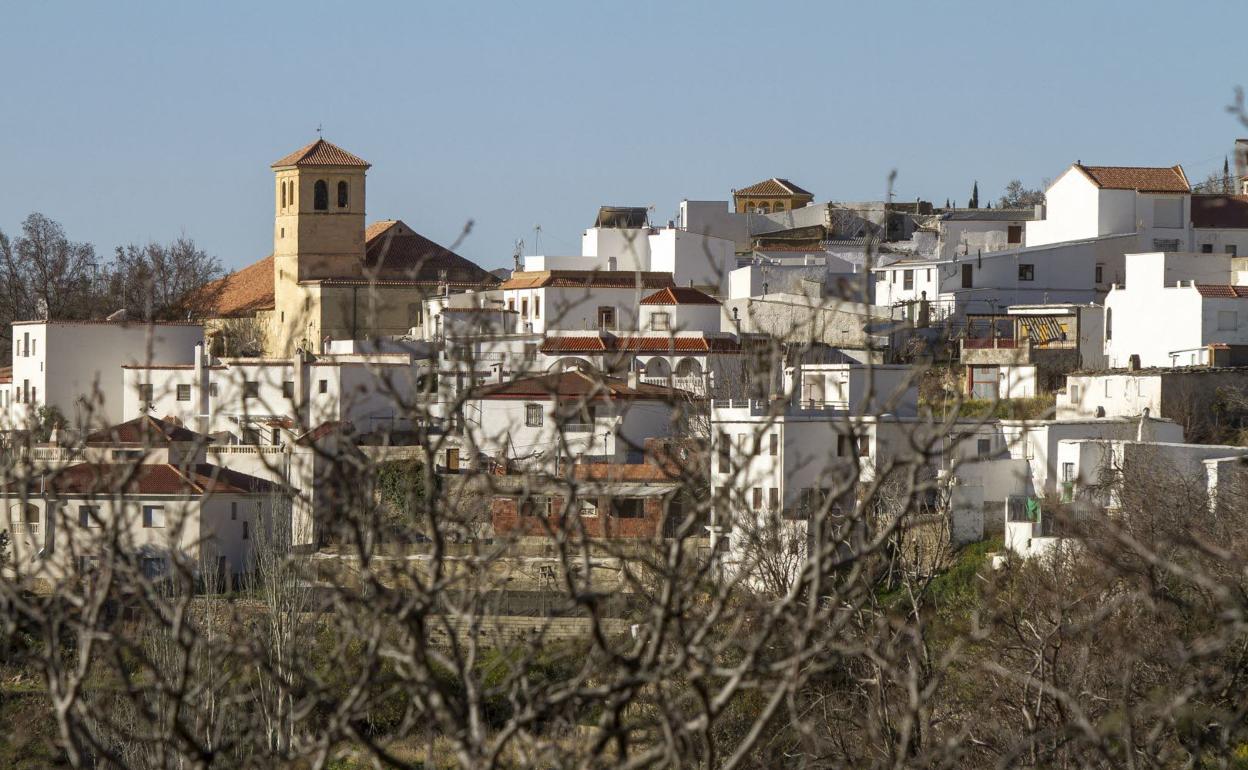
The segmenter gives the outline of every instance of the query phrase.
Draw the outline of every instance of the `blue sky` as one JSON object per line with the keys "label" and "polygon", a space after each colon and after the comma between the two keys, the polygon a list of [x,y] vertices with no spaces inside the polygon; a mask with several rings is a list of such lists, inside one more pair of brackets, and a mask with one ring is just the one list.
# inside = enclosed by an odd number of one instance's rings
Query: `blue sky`
{"label": "blue sky", "polygon": [[71,237],[109,252],[116,244],[190,236],[232,268],[269,254],[272,236],[271,161],[315,138],[320,123],[327,138],[370,161],[368,219],[397,218],[448,245],[471,218],[476,226],[458,251],[487,267],[508,266],[515,239],[523,237],[533,251],[533,225],[541,224],[543,253],[579,253],[579,236],[601,205],[655,205],[655,219],[670,219],[681,199],[715,199],[768,176],[787,176],[825,200],[879,199],[894,168],[898,198],[965,201],[976,178],[985,201],[1016,176],[1033,185],[1073,163],[1184,165],[1193,181],[1215,171],[1243,128],[1224,109],[1248,74],[1238,59],[1248,8],[1241,3],[1042,2],[739,3],[735,2],[459,2],[39,3],[2,1],[0,57],[0,229],[12,235],[28,212],[40,211],[64,223]]}

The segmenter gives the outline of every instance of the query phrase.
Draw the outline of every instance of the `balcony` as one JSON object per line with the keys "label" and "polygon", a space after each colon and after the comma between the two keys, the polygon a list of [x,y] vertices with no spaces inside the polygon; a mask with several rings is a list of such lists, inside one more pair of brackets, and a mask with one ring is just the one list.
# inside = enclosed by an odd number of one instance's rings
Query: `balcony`
{"label": "balcony", "polygon": [[691,376],[647,377],[642,377],[641,382],[662,387],[668,387],[689,392],[700,396],[705,395],[705,379],[701,376],[695,375]]}

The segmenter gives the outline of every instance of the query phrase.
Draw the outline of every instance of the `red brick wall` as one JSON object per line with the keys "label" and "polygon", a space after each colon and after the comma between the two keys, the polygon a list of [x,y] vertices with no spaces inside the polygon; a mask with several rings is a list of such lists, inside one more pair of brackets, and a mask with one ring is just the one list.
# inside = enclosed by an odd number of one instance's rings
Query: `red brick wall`
{"label": "red brick wall", "polygon": [[[601,504],[598,516],[582,516],[579,520],[585,534],[593,538],[653,538],[660,528],[663,516],[664,498],[659,496],[645,498],[643,506],[644,516],[637,518],[618,518],[605,512],[606,506]],[[563,517],[557,514],[547,517],[519,515],[517,498],[498,496],[492,500],[492,520],[496,536],[547,536],[548,529],[556,531],[562,524]],[[551,511],[562,511],[563,499],[556,497],[552,499]],[[578,531],[572,522],[568,522],[572,531]]]}

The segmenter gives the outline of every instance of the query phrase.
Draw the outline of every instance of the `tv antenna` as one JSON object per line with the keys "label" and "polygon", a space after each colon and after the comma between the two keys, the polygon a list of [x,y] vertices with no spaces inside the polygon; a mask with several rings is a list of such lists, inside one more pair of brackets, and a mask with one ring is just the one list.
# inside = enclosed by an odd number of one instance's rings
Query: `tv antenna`
{"label": "tv antenna", "polygon": [[535,224],[533,229],[535,234],[535,243],[534,250],[536,254],[541,254],[540,239],[542,228],[541,224]]}

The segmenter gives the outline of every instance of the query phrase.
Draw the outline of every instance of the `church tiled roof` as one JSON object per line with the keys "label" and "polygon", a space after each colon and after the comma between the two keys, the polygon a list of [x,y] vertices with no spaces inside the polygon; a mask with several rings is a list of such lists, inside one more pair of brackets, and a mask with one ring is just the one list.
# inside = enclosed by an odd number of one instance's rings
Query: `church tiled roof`
{"label": "church tiled roof", "polygon": [[444,280],[452,284],[469,284],[489,287],[501,283],[497,277],[465,258],[417,233],[400,220],[383,220],[368,226],[365,235],[366,244],[365,269],[367,274],[381,280],[415,281],[422,283],[439,283]]}
{"label": "church tiled roof", "polygon": [[735,191],[737,195],[772,196],[788,196],[792,195],[801,196],[812,196],[813,194],[786,179],[780,178],[771,178],[740,189]]}
{"label": "church tiled roof", "polygon": [[206,308],[207,314],[217,317],[233,317],[249,315],[261,310],[270,310],[275,307],[274,272],[274,256],[270,256],[208,284],[201,290],[202,298],[197,304]]}
{"label": "church tiled roof", "polygon": [[319,139],[272,163],[270,168],[277,168],[293,166],[347,166],[369,168],[370,164],[362,159],[323,139]]}

